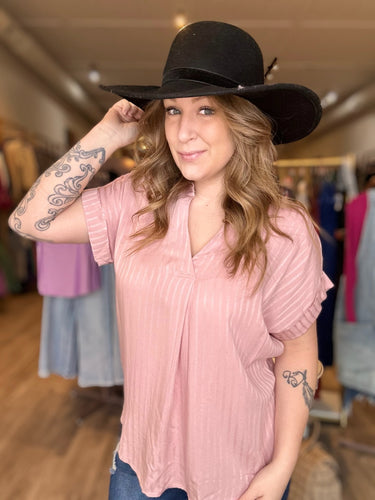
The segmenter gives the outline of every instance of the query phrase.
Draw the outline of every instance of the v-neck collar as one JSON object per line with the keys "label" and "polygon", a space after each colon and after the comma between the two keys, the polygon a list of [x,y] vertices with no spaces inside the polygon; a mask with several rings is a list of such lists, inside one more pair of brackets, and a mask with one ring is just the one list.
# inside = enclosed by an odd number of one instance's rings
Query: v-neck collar
{"label": "v-neck collar", "polygon": [[191,249],[191,241],[189,229],[189,219],[190,205],[192,201],[195,196],[195,186],[192,181],[188,186],[185,193],[184,192],[183,198],[186,199],[186,206],[184,221],[185,242],[188,246],[190,259],[193,261],[201,256],[210,251],[211,247],[214,246],[215,241],[223,234],[224,230],[224,222],[220,227],[216,233],[212,236],[200,250],[193,255]]}
{"label": "v-neck collar", "polygon": [[180,194],[171,210],[170,217],[170,233],[168,239],[168,245],[172,245],[175,249],[174,254],[178,263],[178,273],[182,276],[190,277],[194,279],[199,278],[205,279],[217,276],[223,266],[227,249],[224,236],[224,223],[212,237],[196,254],[192,255],[189,228],[189,216],[190,204],[195,195],[194,183],[190,183],[184,192]]}
{"label": "v-neck collar", "polygon": [[187,230],[188,242],[190,250],[190,256],[193,261],[197,259],[202,255],[203,255],[211,250],[211,247],[214,247],[217,239],[221,236],[224,230],[224,224],[222,224],[222,225],[219,229],[206,243],[200,250],[193,255],[191,251],[191,242],[189,230],[188,226],[187,225]]}

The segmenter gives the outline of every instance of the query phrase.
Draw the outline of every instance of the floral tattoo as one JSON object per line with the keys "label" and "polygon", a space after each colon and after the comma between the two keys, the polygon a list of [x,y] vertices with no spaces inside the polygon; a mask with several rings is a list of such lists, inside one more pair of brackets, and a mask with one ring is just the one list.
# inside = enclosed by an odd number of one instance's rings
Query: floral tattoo
{"label": "floral tattoo", "polygon": [[292,372],[288,370],[283,371],[283,376],[292,387],[297,387],[302,384],[302,391],[305,402],[308,408],[311,409],[313,403],[314,397],[314,393],[315,391],[311,388],[307,382],[307,370],[303,371],[296,371]]}

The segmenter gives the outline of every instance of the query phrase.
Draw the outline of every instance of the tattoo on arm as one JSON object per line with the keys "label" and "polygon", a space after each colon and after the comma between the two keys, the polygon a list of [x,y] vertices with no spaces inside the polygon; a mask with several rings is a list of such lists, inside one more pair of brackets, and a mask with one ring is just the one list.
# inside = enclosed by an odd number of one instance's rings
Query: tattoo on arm
{"label": "tattoo on arm", "polygon": [[30,201],[34,198],[36,189],[40,182],[40,177],[39,177],[26,195],[22,200],[16,209],[12,216],[14,229],[20,234],[26,237],[30,237],[27,235],[21,232],[22,222],[20,217],[25,214],[28,205]]}
{"label": "tattoo on arm", "polygon": [[283,373],[283,378],[285,378],[288,384],[289,384],[293,387],[297,387],[302,384],[302,391],[305,402],[308,408],[311,409],[313,403],[315,391],[310,387],[306,379],[307,370],[303,371],[298,371],[292,372],[286,369]]}
{"label": "tattoo on arm", "polygon": [[[35,196],[36,189],[40,183],[42,177],[48,177],[53,175],[57,178],[62,178],[62,182],[54,186],[53,193],[47,198],[51,208],[48,209],[48,215],[35,223],[35,228],[40,231],[44,231],[49,229],[51,223],[56,217],[61,212],[74,201],[80,194],[83,189],[96,173],[96,171],[87,159],[98,159],[100,165],[104,163],[106,155],[106,151],[102,147],[88,151],[82,150],[79,142],[65,156],[60,159],[42,174],[29,191],[16,210],[13,217],[14,228],[21,234],[22,222],[20,217],[25,213],[30,202]],[[72,168],[73,162],[79,162],[79,168],[82,174],[74,176],[68,176]],[[66,175],[65,179],[62,177]]]}
{"label": "tattoo on arm", "polygon": [[[45,217],[36,222],[35,228],[42,231],[49,229],[51,223],[56,217],[60,213],[78,197],[81,191],[82,185],[82,181],[88,177],[90,181],[95,174],[95,171],[90,164],[85,164],[81,163],[80,168],[83,174],[73,177],[67,177],[62,184],[57,184],[54,188],[54,193],[48,197],[49,204],[53,207],[48,210],[48,216]],[[56,172],[55,176],[57,177],[59,172]]]}

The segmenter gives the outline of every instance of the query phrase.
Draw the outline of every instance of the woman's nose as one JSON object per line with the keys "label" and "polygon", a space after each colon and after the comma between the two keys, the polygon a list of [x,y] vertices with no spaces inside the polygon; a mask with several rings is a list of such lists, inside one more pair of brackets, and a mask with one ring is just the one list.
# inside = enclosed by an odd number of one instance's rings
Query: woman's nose
{"label": "woman's nose", "polygon": [[178,137],[181,142],[186,142],[196,137],[197,134],[196,129],[196,124],[194,118],[185,114],[182,114],[179,123],[178,133]]}

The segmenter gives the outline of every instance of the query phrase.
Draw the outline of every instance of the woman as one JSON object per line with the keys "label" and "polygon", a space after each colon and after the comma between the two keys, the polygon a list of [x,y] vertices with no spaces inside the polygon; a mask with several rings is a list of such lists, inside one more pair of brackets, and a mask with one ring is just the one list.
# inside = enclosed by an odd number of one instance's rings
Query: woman
{"label": "woman", "polygon": [[[116,273],[117,310],[125,385],[125,402],[122,417],[122,434],[111,478],[110,499],[139,499],[150,498],[202,500],[281,500],[294,467],[317,381],[317,355],[315,321],[329,283],[322,271],[320,246],[309,218],[300,207],[280,196],[273,169],[275,154],[274,143],[289,142],[305,136],[318,124],[321,111],[317,96],[306,88],[290,84],[264,85],[262,55],[255,41],[243,30],[221,22],[197,22],[179,32],[170,49],[161,87],[105,87],[125,98],[115,104],[85,138],[44,174],[37,182],[10,218],[11,228],[28,237],[59,242],[90,242],[98,264],[114,262]],[[144,145],[133,172],[100,189],[81,191],[111,153],[141,137]]]}

